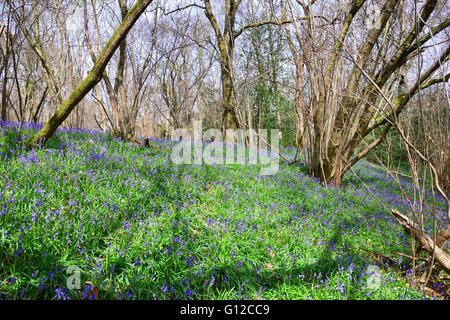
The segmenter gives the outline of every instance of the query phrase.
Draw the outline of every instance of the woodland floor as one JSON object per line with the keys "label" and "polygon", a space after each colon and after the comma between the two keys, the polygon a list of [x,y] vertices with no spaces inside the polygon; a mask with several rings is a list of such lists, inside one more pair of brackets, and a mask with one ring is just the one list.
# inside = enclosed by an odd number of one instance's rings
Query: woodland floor
{"label": "woodland floor", "polygon": [[[59,130],[45,147],[27,152],[21,142],[37,130],[35,125],[25,124],[23,140],[19,139],[14,124],[4,123],[0,130],[0,299],[443,299],[449,296],[448,283],[430,283],[427,292],[410,288],[411,262],[393,252],[410,253],[410,239],[381,204],[406,212],[398,185],[382,169],[361,161],[353,170],[359,177],[347,172],[342,190],[327,187],[307,176],[303,167],[280,164],[279,172],[271,176],[260,176],[260,165],[174,165],[170,158],[171,142],[151,140],[153,148],[145,148],[115,140],[105,133],[82,130]],[[427,230],[432,231],[433,212],[437,214],[439,223],[443,223],[443,200],[427,194],[429,206],[425,207]],[[71,265],[81,269],[81,289],[67,289],[68,269]],[[376,264],[381,270],[381,281],[377,289],[370,288],[368,268]],[[408,195],[414,193],[411,185],[404,179],[402,186]]]}

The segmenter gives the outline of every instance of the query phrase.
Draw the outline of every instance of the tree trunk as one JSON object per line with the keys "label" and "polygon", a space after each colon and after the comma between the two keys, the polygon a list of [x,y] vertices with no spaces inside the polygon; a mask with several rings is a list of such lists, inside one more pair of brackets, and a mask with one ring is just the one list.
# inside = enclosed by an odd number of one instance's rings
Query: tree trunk
{"label": "tree trunk", "polygon": [[40,131],[27,142],[27,148],[33,148],[40,144],[45,144],[64,120],[66,119],[71,112],[84,97],[102,78],[102,74],[106,67],[112,56],[123,40],[128,32],[132,27],[139,17],[153,0],[138,0],[101,52],[93,67],[86,77],[64,102]]}
{"label": "tree trunk", "polygon": [[[5,40],[5,48],[3,64],[4,74],[2,85],[2,89],[1,112],[1,120],[6,121],[8,120],[7,107],[7,85],[8,67],[10,52],[10,48],[9,19],[10,21],[9,16],[8,14],[8,23],[6,27]],[[4,26],[3,24],[2,27],[2,31],[3,33]]]}
{"label": "tree trunk", "polygon": [[[236,105],[236,101],[234,93],[234,89],[232,79],[233,67],[232,63],[234,48],[234,41],[236,36],[233,32],[235,20],[235,15],[240,2],[236,2],[233,0],[225,0],[225,20],[223,33],[220,29],[218,22],[215,17],[209,0],[204,0],[205,6],[205,13],[210,22],[216,36],[218,49],[220,55],[223,108],[222,121],[222,127],[224,136],[227,129],[238,129],[238,122],[235,110]],[[233,143],[235,141],[235,137],[227,137],[234,141],[226,141]]]}
{"label": "tree trunk", "polygon": [[232,79],[230,73],[226,70],[222,70],[222,89],[223,105],[224,103],[222,119],[223,123],[223,132],[228,129],[238,129],[238,124],[237,117],[235,112],[235,108],[236,100],[234,95],[233,88]]}
{"label": "tree trunk", "polygon": [[2,86],[2,92],[1,111],[1,120],[6,121],[8,120],[7,115],[7,80],[9,53],[9,49],[7,44],[6,47],[6,52],[4,62],[5,66],[4,69],[4,74]]}
{"label": "tree trunk", "polygon": [[[117,100],[119,105],[119,115],[117,131],[115,134],[116,136],[121,138],[124,140],[128,140],[132,138],[132,133],[130,129],[129,112],[128,114],[127,105],[126,92],[124,84],[124,77],[126,58],[126,49],[127,45],[125,36],[119,47],[119,59],[117,75],[115,80],[114,91],[115,95],[118,96]],[[122,22],[126,17],[128,10],[127,5],[125,0],[118,0],[121,12]]]}

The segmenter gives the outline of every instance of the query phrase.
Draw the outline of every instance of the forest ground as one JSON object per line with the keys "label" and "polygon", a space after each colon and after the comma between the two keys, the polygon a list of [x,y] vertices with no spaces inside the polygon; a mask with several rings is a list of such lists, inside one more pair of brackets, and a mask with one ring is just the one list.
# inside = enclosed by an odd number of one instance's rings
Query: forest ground
{"label": "forest ground", "polygon": [[[411,263],[394,252],[410,254],[410,239],[382,205],[405,212],[407,204],[402,200],[399,185],[382,169],[363,160],[344,176],[342,189],[338,190],[308,176],[302,164],[291,166],[281,163],[277,175],[260,176],[260,165],[174,165],[170,158],[172,142],[152,140],[152,149],[116,140],[106,133],[83,130],[59,130],[43,148],[27,151],[23,143],[39,126],[25,123],[21,138],[14,123],[2,123],[0,133],[0,299],[439,299],[448,298],[448,283],[431,283],[426,291],[410,288]],[[444,218],[442,198],[429,195],[425,209],[427,230],[431,232],[434,213],[438,216],[438,231],[443,228]],[[67,289],[71,265],[80,270],[81,288]],[[371,266],[378,266],[381,271],[379,281],[374,288]],[[412,185],[404,178],[401,185],[409,196],[413,194]]]}

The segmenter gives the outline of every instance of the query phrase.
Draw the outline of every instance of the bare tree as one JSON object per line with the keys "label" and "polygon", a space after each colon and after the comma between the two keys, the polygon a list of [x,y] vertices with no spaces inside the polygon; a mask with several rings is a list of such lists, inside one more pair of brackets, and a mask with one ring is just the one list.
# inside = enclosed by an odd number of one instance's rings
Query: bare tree
{"label": "bare tree", "polygon": [[[224,0],[224,8],[220,8],[218,4],[214,9],[209,0],[203,0],[203,5],[193,3],[165,13],[170,14],[182,10],[193,7],[199,8],[203,10],[212,28],[215,39],[214,43],[215,49],[220,66],[221,91],[222,95],[222,128],[224,132],[227,129],[235,129],[239,127],[239,121],[236,110],[237,104],[236,100],[235,87],[233,81],[235,75],[233,59],[236,39],[244,32],[249,29],[266,25],[283,25],[303,18],[296,17],[284,20],[274,19],[252,22],[239,27],[237,23],[237,16],[242,0]],[[220,15],[216,14],[218,10]]]}
{"label": "bare tree", "polygon": [[164,26],[167,36],[166,41],[160,44],[161,57],[157,71],[158,84],[163,102],[163,106],[156,104],[155,107],[166,121],[169,127],[165,129],[167,134],[177,128],[188,127],[195,114],[199,111],[198,107],[202,92],[204,82],[213,62],[212,56],[203,48],[203,44],[201,40],[204,29],[200,21],[196,19],[196,23],[191,23],[195,18],[189,14],[181,16],[172,16],[170,25]]}
{"label": "bare tree", "polygon": [[[22,33],[20,27],[31,19],[31,16],[25,12],[23,6],[18,8],[11,5],[11,3],[6,3],[5,7],[7,10],[7,17],[8,23],[6,27],[5,40],[5,47],[1,49],[4,63],[4,78],[2,82],[2,119],[7,120],[8,118],[15,119],[20,123],[19,128],[20,129],[24,121],[30,121],[34,114],[38,114],[43,104],[47,94],[47,89],[42,85],[38,58],[32,51]],[[8,114],[12,112],[13,117]]]}
{"label": "bare tree", "polygon": [[115,51],[121,44],[129,30],[130,30],[140,16],[152,1],[153,0],[138,0],[125,17],[97,58],[92,69],[84,79],[78,86],[69,96],[50,119],[38,133],[27,142],[27,147],[32,148],[47,141],[59,126],[68,116],[76,106],[84,97],[102,78],[105,68]]}
{"label": "bare tree", "polygon": [[[395,15],[396,10],[404,10],[406,4],[398,0],[387,0],[377,16],[373,17],[374,23],[359,37],[358,33],[364,32],[364,24],[357,25],[357,18],[363,15],[362,8],[369,5],[367,0],[353,0],[348,9],[337,11],[314,0],[309,3],[296,0],[307,19],[301,23],[294,22],[295,41],[291,38],[291,48],[297,69],[297,96],[296,100],[298,133],[298,145],[307,149],[310,174],[326,182],[332,181],[336,186],[340,186],[342,175],[353,165],[383,140],[392,125],[392,118],[402,112],[410,99],[420,89],[447,80],[449,77],[433,78],[438,67],[447,61],[450,53],[450,46],[444,44],[440,55],[421,73],[421,77],[413,85],[402,92],[398,91],[401,75],[408,71],[411,59],[425,51],[427,42],[450,25],[450,19],[439,17],[437,8],[438,0],[428,0],[422,6],[417,22],[402,32],[393,32],[398,26],[398,20],[401,15]],[[354,154],[357,147],[369,133],[379,126],[384,126],[380,136],[358,154]],[[366,70],[376,85],[386,91],[392,98],[395,107],[392,111],[375,89],[372,83],[365,78],[362,71]],[[314,16],[321,13],[336,15],[331,24],[319,25]],[[287,10],[292,16],[296,16],[294,5],[289,0]],[[304,92],[308,100],[303,99]],[[349,48],[356,48],[355,53]]]}

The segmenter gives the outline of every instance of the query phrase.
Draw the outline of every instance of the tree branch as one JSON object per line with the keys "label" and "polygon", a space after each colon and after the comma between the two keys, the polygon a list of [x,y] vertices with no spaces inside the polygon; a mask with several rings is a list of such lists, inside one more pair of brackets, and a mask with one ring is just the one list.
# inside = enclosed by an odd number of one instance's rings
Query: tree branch
{"label": "tree branch", "polygon": [[437,0],[428,0],[422,7],[422,12],[418,23],[414,25],[414,26],[408,34],[395,55],[379,72],[375,77],[377,85],[381,87],[383,86],[395,70],[397,70],[405,62],[405,58],[415,50],[419,47],[414,46],[413,44],[417,36],[421,31],[425,25],[426,22],[432,13],[437,3]]}
{"label": "tree branch", "polygon": [[205,14],[210,22],[214,30],[216,36],[219,42],[222,41],[223,41],[223,36],[221,31],[220,30],[219,25],[212,11],[212,8],[209,0],[204,0],[205,6]]}
{"label": "tree branch", "polygon": [[110,118],[106,109],[102,101],[94,95],[92,94],[91,93],[91,97],[95,99],[101,106],[110,124],[113,131],[115,130],[114,124],[113,123]]}
{"label": "tree branch", "polygon": [[166,13],[164,9],[160,7],[160,8],[164,15],[169,15],[176,12],[184,10],[191,7],[196,7],[201,9],[206,10],[206,7],[199,5],[195,3],[191,4],[190,4],[183,7],[178,7],[175,9],[168,12],[167,11]]}
{"label": "tree branch", "polygon": [[[393,117],[393,113],[395,112],[395,116],[398,116],[403,110],[411,98],[417,91],[425,88],[437,83],[443,82],[438,79],[434,79],[426,82],[432,75],[443,63],[449,59],[450,55],[450,44],[446,49],[441,55],[422,75],[416,82],[414,86],[404,95],[399,96],[395,98],[392,104],[393,108],[392,112],[388,115],[382,117],[379,121],[375,122],[368,130],[371,130],[387,122],[387,120]],[[448,74],[444,78],[448,78]]]}
{"label": "tree branch", "polygon": [[420,89],[422,90],[431,86],[438,83],[447,82],[450,78],[450,73],[443,77],[430,80],[426,83],[422,85]]}
{"label": "tree branch", "polygon": [[305,20],[312,18],[321,18],[328,22],[329,23],[331,23],[330,20],[323,16],[319,15],[313,15],[315,16],[307,17],[296,17],[295,19],[283,20],[267,20],[254,23],[248,24],[244,26],[239,30],[234,32],[233,35],[234,39],[235,39],[243,33],[247,29],[261,26],[266,25],[283,25],[291,23],[294,23],[294,21],[298,21]]}

